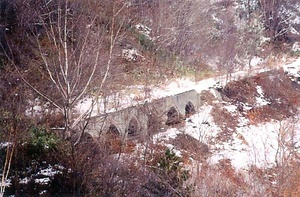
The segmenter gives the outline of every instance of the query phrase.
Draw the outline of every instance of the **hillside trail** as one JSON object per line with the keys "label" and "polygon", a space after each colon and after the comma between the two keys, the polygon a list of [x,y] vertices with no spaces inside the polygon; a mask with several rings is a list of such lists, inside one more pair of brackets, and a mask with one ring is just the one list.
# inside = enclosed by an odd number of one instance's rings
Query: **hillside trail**
{"label": "hillside trail", "polygon": [[[116,111],[133,106],[141,104],[165,97],[171,96],[192,90],[196,90],[199,93],[204,90],[207,90],[213,87],[218,86],[225,86],[228,82],[242,79],[246,77],[250,77],[266,71],[288,67],[288,65],[300,64],[300,58],[289,58],[283,57],[279,59],[271,58],[264,60],[259,60],[249,68],[250,67],[244,67],[244,69],[238,70],[230,74],[221,74],[218,76],[207,78],[197,81],[186,77],[172,79],[168,80],[163,84],[157,86],[156,84],[147,86],[138,85],[128,86],[123,90],[111,95],[106,96],[105,98],[101,97],[96,104],[92,112],[92,116],[98,115],[104,112],[107,113]],[[76,107],[76,109],[80,114],[85,112],[91,109],[92,98],[85,98],[80,101]]]}

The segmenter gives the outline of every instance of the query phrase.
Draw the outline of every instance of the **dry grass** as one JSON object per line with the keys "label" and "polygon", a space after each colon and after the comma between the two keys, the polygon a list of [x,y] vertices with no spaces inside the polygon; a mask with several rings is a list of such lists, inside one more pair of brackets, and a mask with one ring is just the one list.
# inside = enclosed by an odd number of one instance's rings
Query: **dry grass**
{"label": "dry grass", "polygon": [[221,128],[222,132],[219,133],[217,137],[218,140],[225,141],[231,138],[232,133],[235,131],[237,126],[239,122],[237,118],[231,113],[226,109],[224,108],[222,104],[218,103],[216,104],[214,104],[214,106],[211,112],[211,114],[213,117],[215,123]]}
{"label": "dry grass", "polygon": [[[281,120],[293,116],[297,111],[297,109],[300,104],[300,85],[296,83],[291,81],[288,76],[286,76],[282,70],[276,70],[258,74],[253,77],[244,79],[239,81],[234,81],[227,84],[222,92],[225,97],[229,98],[230,102],[238,106],[243,103],[253,107],[249,110],[240,109],[249,120],[252,124],[256,124],[262,122],[266,122],[272,119]],[[264,94],[264,99],[268,100],[270,104],[266,105],[260,106],[256,104],[256,99],[259,95],[256,88],[257,86],[261,86]]]}
{"label": "dry grass", "polygon": [[170,143],[178,150],[180,150],[184,152],[183,156],[185,156],[189,159],[190,157],[194,159],[199,161],[203,161],[206,160],[210,152],[209,153],[209,148],[206,144],[202,143],[189,135],[183,134],[178,134],[175,139],[172,139],[168,142]]}

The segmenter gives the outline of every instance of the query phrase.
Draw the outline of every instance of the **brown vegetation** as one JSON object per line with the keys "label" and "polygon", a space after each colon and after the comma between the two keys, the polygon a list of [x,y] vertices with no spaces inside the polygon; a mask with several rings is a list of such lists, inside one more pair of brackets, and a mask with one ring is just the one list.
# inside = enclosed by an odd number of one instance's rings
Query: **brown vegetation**
{"label": "brown vegetation", "polygon": [[[300,93],[299,92],[300,86],[298,83],[294,82],[281,70],[275,70],[258,74],[256,77],[246,78],[240,81],[234,81],[229,83],[224,87],[223,91],[223,95],[229,98],[231,102],[239,107],[241,112],[247,116],[252,123],[266,122],[271,119],[280,120],[293,116],[297,111],[299,104]],[[260,96],[257,91],[257,86],[262,87],[263,95],[264,99],[268,100],[268,104],[262,106],[256,103],[256,98]],[[246,110],[244,106],[250,107],[252,109]]]}
{"label": "brown vegetation", "polygon": [[183,158],[186,157],[187,159],[192,158],[198,161],[205,161],[207,158],[209,154],[209,149],[208,145],[205,144],[200,142],[194,138],[188,135],[184,134],[178,134],[175,139],[169,140],[169,143],[173,145],[175,149],[183,151]]}
{"label": "brown vegetation", "polygon": [[222,104],[215,104],[215,105],[212,110],[211,115],[213,116],[214,120],[215,123],[221,128],[222,132],[218,133],[217,139],[223,141],[230,139],[230,138],[235,131],[238,124],[238,121],[232,113],[228,112],[228,110],[223,107]]}
{"label": "brown vegetation", "polygon": [[[288,38],[280,21],[275,21],[281,1],[260,1],[259,7],[252,7],[248,0],[245,28],[239,30],[233,1],[225,0],[215,4],[204,0],[171,1],[165,0],[157,1],[141,0],[137,1],[111,0],[94,1],[66,0],[32,1],[26,0],[0,0],[0,142],[12,143],[0,150],[1,173],[4,181],[10,176],[13,184],[6,194],[18,196],[33,196],[48,189],[44,196],[224,196],[237,196],[244,192],[250,196],[262,196],[267,189],[253,194],[248,190],[264,184],[263,172],[259,175],[249,172],[257,185],[252,185],[234,171],[229,160],[223,160],[216,166],[204,163],[210,151],[207,145],[183,134],[170,141],[176,148],[183,150],[182,159],[164,145],[153,143],[151,138],[154,133],[160,131],[161,126],[154,114],[149,123],[149,135],[144,139],[126,138],[113,132],[94,140],[84,132],[89,121],[80,129],[77,123],[90,118],[91,110],[81,116],[73,112],[76,105],[82,98],[93,98],[93,106],[102,98],[108,97],[129,85],[145,85],[144,95],[134,97],[138,101],[147,98],[149,85],[162,83],[166,80],[175,77],[188,76],[197,80],[210,76],[219,71],[226,74],[229,81],[233,71],[241,66],[239,59],[250,59],[260,51],[259,45],[262,32],[251,23],[253,16],[263,14],[263,18],[275,17],[271,20],[264,20],[266,31],[272,36],[273,41]],[[299,85],[290,81],[281,71],[272,71],[239,81],[228,83],[221,93],[239,107],[237,108],[254,123],[275,119],[279,120],[294,115],[299,104]],[[275,196],[294,196],[299,195],[298,162],[290,162],[285,166],[278,162],[278,183],[275,188],[269,187],[268,194],[273,192]],[[228,140],[238,124],[234,116],[221,105],[213,103],[213,95],[207,91],[201,99],[214,107],[212,113],[215,121],[224,131],[217,137],[222,140]],[[33,178],[26,187],[20,183],[21,178],[38,176],[41,169],[58,164],[63,168],[57,176],[51,178],[49,186],[37,184]],[[180,127],[185,124],[184,119],[174,108],[168,112],[166,125]],[[261,86],[271,104],[256,107],[257,85]],[[183,164],[195,165],[200,166],[191,184],[190,173]],[[136,51],[132,59],[124,58],[123,49]],[[242,102],[252,106],[252,110],[243,110]],[[196,112],[189,108],[186,118]],[[38,113],[34,111],[34,107],[42,107]],[[143,151],[137,150],[138,145],[144,147]],[[127,133],[134,135],[131,127]],[[5,188],[2,183],[1,190],[1,195]],[[239,11],[241,22],[243,12]],[[217,62],[217,66],[208,64]]]}

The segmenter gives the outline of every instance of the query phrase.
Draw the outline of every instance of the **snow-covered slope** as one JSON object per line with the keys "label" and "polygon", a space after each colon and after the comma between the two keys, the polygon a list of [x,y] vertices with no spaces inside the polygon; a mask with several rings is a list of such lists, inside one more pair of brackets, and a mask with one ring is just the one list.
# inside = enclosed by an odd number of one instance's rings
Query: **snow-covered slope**
{"label": "snow-covered slope", "polygon": [[[300,154],[300,127],[299,114],[295,114],[295,116],[287,118],[283,118],[279,120],[275,118],[267,121],[259,121],[254,123],[251,119],[252,108],[260,109],[271,104],[270,99],[266,97],[261,86],[258,84],[256,87],[255,97],[252,105],[244,103],[244,111],[239,110],[237,105],[231,104],[233,102],[221,100],[216,97],[213,101],[202,106],[197,113],[185,120],[184,126],[169,129],[165,132],[159,133],[154,136],[155,143],[166,143],[168,147],[172,147],[170,143],[170,139],[174,139],[181,134],[189,135],[200,142],[208,145],[211,153],[208,161],[212,164],[217,164],[220,160],[229,159],[233,167],[238,170],[246,170],[253,166],[260,168],[271,168],[284,162],[295,153]],[[227,128],[226,137],[221,137],[225,129],[220,124],[212,112],[214,107],[218,107],[227,113],[237,122],[235,128]],[[208,79],[197,83],[189,83],[185,80],[178,81],[178,86],[184,88],[195,89],[199,91],[209,90],[213,96],[215,91],[210,89],[218,80]],[[286,65],[282,65],[284,69],[289,68],[291,65],[298,66],[300,59]],[[220,116],[221,121],[227,121],[225,117]],[[171,83],[169,87],[176,86]],[[164,93],[168,95],[168,90]],[[157,92],[163,90],[156,90]],[[166,89],[169,90],[167,85]]]}
{"label": "snow-covered slope", "polygon": [[[250,117],[252,108],[259,108],[270,105],[270,99],[266,98],[262,86],[258,84],[254,88],[256,92],[252,104],[246,103],[239,103],[248,114],[239,110],[239,106],[232,104],[232,102],[222,100],[216,95],[213,87],[217,84],[224,87],[226,80],[226,76],[218,76],[220,77],[211,78],[196,82],[189,79],[181,79],[170,81],[167,85],[158,87],[150,86],[150,91],[147,98],[136,100],[134,99],[140,95],[132,94],[125,94],[133,89],[138,89],[142,91],[145,87],[138,86],[130,87],[119,94],[119,106],[126,107],[140,103],[175,94],[194,89],[198,92],[206,91],[215,96],[212,102],[207,103],[200,108],[197,113],[185,120],[184,126],[177,128],[171,128],[164,132],[156,134],[153,138],[155,143],[163,143],[170,147],[175,147],[168,143],[170,139],[174,139],[180,134],[189,135],[200,142],[208,145],[211,153],[208,162],[215,164],[224,159],[230,159],[231,165],[237,169],[247,169],[252,166],[265,168],[274,166],[282,161],[293,151],[299,146],[300,136],[300,122],[295,120],[299,117],[292,117],[287,119],[277,120],[272,120],[265,122],[257,123],[253,123]],[[266,72],[272,68],[264,68],[263,64],[259,64],[250,71],[240,71],[232,74],[232,80],[240,80],[246,77],[254,76],[258,73]],[[220,127],[220,120],[216,119],[212,111],[216,108],[223,109],[222,113],[228,114],[233,118],[236,125],[233,127],[226,125]],[[280,69],[281,67],[287,72],[290,68],[299,67],[300,58],[290,63],[284,64],[274,69]],[[87,99],[78,105],[78,110],[81,111],[90,107]],[[224,119],[221,115],[218,119]],[[117,107],[112,110],[121,109]],[[228,132],[224,134],[224,129]],[[110,97],[115,99],[115,96]]]}
{"label": "snow-covered slope", "polygon": [[[129,86],[125,89],[114,94],[108,96],[104,98],[100,97],[96,103],[96,105],[93,110],[93,116],[104,112],[111,112],[139,104],[147,102],[164,97],[181,93],[187,91],[191,90],[195,90],[199,93],[204,90],[208,90],[216,85],[225,85],[227,79],[226,75],[222,75],[206,79],[200,81],[196,81],[188,78],[174,79],[167,80],[164,84],[156,85],[150,85],[146,87],[141,85]],[[258,73],[266,71],[271,69],[263,66],[264,62],[260,58],[254,57],[252,63],[252,69],[250,70],[246,69],[241,71],[237,71],[231,74],[231,80],[236,80],[242,78],[246,76],[252,76]],[[78,103],[76,107],[76,111],[81,114],[91,109],[93,99],[89,97],[83,99]]]}

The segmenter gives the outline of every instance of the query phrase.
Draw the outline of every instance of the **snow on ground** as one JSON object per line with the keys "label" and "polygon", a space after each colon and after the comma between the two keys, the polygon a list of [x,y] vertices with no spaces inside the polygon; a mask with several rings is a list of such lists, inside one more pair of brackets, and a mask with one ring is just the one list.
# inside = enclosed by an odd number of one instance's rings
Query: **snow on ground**
{"label": "snow on ground", "polygon": [[[40,169],[37,173],[31,175],[30,177],[26,177],[19,180],[19,183],[22,184],[27,184],[32,180],[34,180],[34,182],[39,184],[41,185],[45,185],[49,184],[54,177],[54,176],[58,174],[62,174],[62,169],[63,171],[64,167],[58,164],[52,166],[49,164],[47,168]],[[28,169],[29,171],[32,169]]]}
{"label": "snow on ground", "polygon": [[153,142],[155,143],[159,143],[163,141],[167,141],[171,139],[175,139],[178,134],[187,134],[198,140],[201,142],[206,143],[213,139],[213,137],[215,137],[217,133],[221,131],[213,122],[213,118],[210,113],[212,109],[212,106],[206,105],[199,109],[199,113],[196,114],[192,116],[188,119],[186,121],[185,127],[180,129],[176,128],[171,128],[164,132],[161,132],[153,136]]}
{"label": "snow on ground", "polygon": [[[5,180],[3,183],[1,180],[0,184],[0,187],[4,187],[2,186],[9,187],[11,184],[11,179],[9,178],[10,179],[5,179]],[[2,174],[0,174],[0,177],[2,177]],[[0,194],[1,194],[1,193],[0,192]]]}
{"label": "snow on ground", "polygon": [[[291,147],[299,147],[300,143],[300,122],[296,122],[292,119],[281,121],[274,121],[263,124],[255,125],[250,125],[246,119],[240,116],[240,123],[241,127],[237,128],[233,134],[231,140],[223,142],[222,141],[216,142],[215,137],[221,130],[214,122],[210,112],[213,107],[206,105],[200,108],[199,113],[198,113],[190,117],[186,122],[185,127],[180,129],[172,128],[167,130],[166,132],[160,133],[154,136],[154,142],[166,141],[170,139],[175,139],[178,134],[184,133],[191,136],[200,142],[208,144],[212,153],[212,154],[208,161],[214,165],[223,159],[230,159],[232,166],[239,170],[246,170],[252,166],[256,166],[259,168],[268,168],[276,165],[276,162],[282,162],[295,150]],[[234,112],[234,107],[229,105],[226,108]]]}
{"label": "snow on ground", "polygon": [[[293,136],[294,143],[300,141],[300,122],[293,124],[295,128],[288,128],[290,119],[281,122],[275,121],[258,125],[250,125],[248,119],[240,115],[238,127],[234,132],[231,140],[224,142],[216,142],[215,138],[221,130],[214,122],[213,118],[210,113],[213,106],[205,105],[198,110],[198,113],[186,120],[185,128],[173,128],[161,133],[155,135],[153,139],[155,143],[164,143],[170,139],[174,139],[179,134],[185,133],[202,142],[209,145],[212,155],[209,160],[212,163],[216,163],[223,159],[230,159],[233,166],[237,169],[246,169],[253,165],[260,167],[271,167],[284,158],[290,152],[287,148],[291,142],[291,136]],[[194,89],[198,92],[205,90],[209,90],[216,85],[225,85],[226,81],[226,75],[206,79],[196,82],[189,79],[184,79],[170,80],[166,85],[158,87],[149,86],[148,98],[142,99],[134,100],[137,96],[132,89],[137,89],[140,93],[144,91],[145,87],[139,86],[134,86],[130,87],[121,94],[110,96],[111,99],[119,98],[118,103],[114,101],[117,106],[115,110],[142,103],[146,100],[149,101],[160,98],[180,93]],[[251,70],[241,71],[236,72],[231,75],[231,80],[235,80],[240,79],[246,76],[252,76],[258,73],[267,71],[271,69],[262,67],[263,61],[258,58],[254,58],[251,62]],[[294,61],[285,65],[280,65],[277,69],[283,68],[286,72],[290,72],[293,76],[298,73],[293,71],[300,69],[300,57]],[[264,98],[264,93],[261,86],[257,86],[256,106],[261,106],[269,104],[268,99]],[[238,115],[236,111],[237,107],[229,104],[223,106],[229,112]],[[90,99],[85,99],[78,109],[82,109],[87,110],[89,105]],[[101,111],[105,108],[101,105],[97,112]],[[282,134],[284,127],[289,133]],[[247,108],[247,103],[241,103]],[[299,133],[293,133],[297,130]],[[165,144],[166,145],[171,147],[171,145]],[[125,93],[132,92],[129,94]]]}
{"label": "snow on ground", "polygon": [[[255,125],[250,125],[248,119],[241,115],[239,115],[239,122],[238,127],[232,136],[231,140],[223,142],[215,142],[214,139],[221,130],[214,122],[213,118],[210,113],[213,106],[205,105],[198,110],[198,113],[186,120],[185,127],[179,129],[173,128],[154,136],[155,142],[167,140],[171,138],[174,139],[178,134],[183,133],[187,134],[198,140],[209,145],[212,154],[208,161],[214,164],[223,159],[230,159],[232,166],[239,170],[246,170],[252,166],[256,166],[259,168],[266,168],[274,166],[278,163],[282,162],[295,150],[293,147],[300,147],[300,121],[295,121],[294,119],[290,119],[281,121],[272,121],[267,123]],[[198,82],[189,82],[186,80],[179,81],[178,84],[172,83],[168,86],[166,86],[164,94],[167,95],[171,93],[173,89],[177,86],[181,87],[186,90],[195,89],[199,92],[213,86],[218,80],[211,78]],[[261,86],[257,86],[256,106],[261,106],[269,104],[269,100],[265,98],[263,90]],[[224,107],[229,112],[238,115],[236,106],[227,103]],[[289,67],[291,65],[300,65],[300,58],[294,62],[283,66],[283,68]],[[158,89],[153,92],[159,92],[163,90]],[[236,75],[242,76],[242,72]],[[296,151],[300,153],[300,149]],[[181,91],[180,88],[176,91]]]}
{"label": "snow on ground", "polygon": [[259,57],[256,56],[254,57],[250,60],[250,66],[252,67],[256,67],[262,64],[263,63],[263,59]]}
{"label": "snow on ground", "polygon": [[40,175],[52,177],[57,174],[61,174],[61,171],[59,171],[55,169],[50,165],[49,164],[48,168],[43,169],[38,172],[37,175]]}
{"label": "snow on ground", "polygon": [[11,145],[13,144],[10,142],[0,142],[0,149],[4,148]]}
{"label": "snow on ground", "polygon": [[[220,160],[225,158],[230,159],[233,166],[238,169],[246,169],[252,166],[256,166],[259,168],[267,168],[276,165],[276,162],[280,162],[284,160],[294,149],[291,148],[290,144],[292,140],[295,142],[299,142],[300,138],[300,133],[294,136],[295,132],[300,130],[295,128],[287,128],[290,124],[289,120],[281,122],[275,121],[255,126],[251,125],[244,127],[238,128],[236,133],[233,137],[232,142],[228,143],[218,144],[216,147],[220,150],[215,150],[212,157],[210,159],[212,163],[216,163]],[[285,127],[287,133],[283,134],[283,127]],[[299,124],[295,125],[299,128]]]}
{"label": "snow on ground", "polygon": [[37,183],[41,185],[46,185],[50,183],[51,181],[49,177],[45,177],[47,178],[39,178],[35,179],[35,183]]}
{"label": "snow on ground", "polygon": [[217,133],[221,131],[221,129],[214,123],[213,118],[210,113],[212,109],[212,106],[207,105],[204,105],[199,109],[199,113],[196,114],[192,116],[188,119],[186,123],[186,127],[184,130],[185,134],[187,134],[204,143],[208,143],[213,140]]}
{"label": "snow on ground", "polygon": [[170,128],[172,129],[168,129],[166,132],[162,132],[157,134],[153,136],[153,142],[155,143],[163,141],[166,141],[171,139],[175,139],[177,135],[181,133],[178,129],[174,128]]}
{"label": "snow on ground", "polygon": [[[200,141],[209,145],[212,152],[211,162],[215,163],[222,159],[227,158],[231,160],[233,166],[239,169],[247,168],[252,165],[261,166],[270,166],[275,164],[281,158],[277,158],[287,149],[279,147],[279,136],[280,127],[282,123],[278,122],[272,122],[261,125],[249,125],[249,121],[245,117],[239,116],[239,127],[233,135],[231,141],[219,143],[214,141],[216,136],[221,130],[214,122],[210,112],[213,106],[205,105],[200,108],[198,113],[189,118],[186,122],[185,128],[179,130],[174,128],[158,134],[154,136],[154,141],[159,142],[174,138],[180,133],[184,133],[189,135]],[[209,90],[216,85],[220,86],[224,86],[228,76],[224,75],[201,80],[196,82],[190,79],[182,78],[180,79],[167,81],[167,83],[158,87],[152,86],[147,87],[141,86],[131,86],[119,92],[97,100],[96,106],[94,106],[92,115],[96,115],[105,112],[111,112],[135,105],[172,95],[195,89],[198,93],[204,90]],[[244,70],[236,72],[230,75],[231,80],[237,80],[247,76],[248,77],[271,69],[263,67],[263,61],[259,58],[255,57],[251,62],[251,70]],[[300,67],[300,57],[292,62],[277,68],[278,69],[282,67],[284,71],[291,75],[298,75]],[[86,97],[79,102],[75,109],[81,114],[91,109],[93,101],[92,97]],[[257,92],[256,104],[260,106],[266,105],[270,102],[264,98],[264,94],[261,87],[257,85]],[[228,112],[236,114],[236,106],[228,105],[224,105]],[[37,100],[31,110],[40,111]],[[300,141],[300,133],[294,134],[294,139]],[[0,147],[4,147],[8,145],[1,143]],[[296,123],[297,128],[300,128],[300,124]],[[39,180],[43,183],[49,180]],[[248,104],[242,103],[246,108]]]}
{"label": "snow on ground", "polygon": [[300,58],[297,59],[297,60],[289,64],[283,65],[283,68],[285,72],[289,75],[294,76],[300,76]]}
{"label": "snow on ground", "polygon": [[[105,98],[99,98],[93,110],[92,116],[98,115],[100,113],[106,112],[111,112],[123,109],[128,107],[147,102],[157,99],[177,94],[187,91],[191,90],[195,90],[199,93],[204,90],[208,90],[212,87],[214,87],[217,83],[222,86],[226,85],[227,80],[227,76],[223,75],[206,79],[199,81],[194,81],[188,78],[174,79],[168,80],[165,84],[158,87],[151,85],[147,87],[139,85],[130,86],[123,90],[117,93],[110,95]],[[253,66],[251,70],[244,70],[235,72],[230,75],[230,80],[236,80],[242,78],[246,76],[252,76],[258,73],[270,70],[270,68],[266,68],[262,67],[262,60],[256,57],[253,60],[252,66]],[[76,109],[80,114],[85,112],[91,109],[93,100],[93,99],[89,97],[83,99],[77,104]]]}
{"label": "snow on ground", "polygon": [[[212,152],[210,162],[215,163],[222,159],[226,158],[231,160],[232,165],[238,169],[245,169],[253,165],[260,167],[270,167],[280,160],[288,151],[285,145],[280,147],[283,142],[279,133],[282,129],[283,122],[277,122],[275,121],[259,125],[250,125],[248,120],[240,115],[238,127],[234,132],[230,141],[222,142],[216,142],[215,137],[221,130],[214,122],[213,118],[210,113],[212,106],[204,105],[198,110],[199,112],[187,119],[185,127],[180,129],[173,128],[154,136],[154,142],[157,143],[173,139],[180,133],[184,133],[189,135],[200,141],[209,145]],[[93,110],[93,116],[104,112],[111,112],[156,99],[180,93],[194,89],[198,92],[205,90],[209,90],[216,85],[225,85],[227,78],[225,75],[206,79],[197,82],[185,78],[167,81],[166,85],[162,85],[158,87],[152,86],[147,87],[141,86],[132,86],[128,87],[124,90],[106,97],[106,99],[99,99]],[[235,80],[240,79],[246,76],[248,77],[271,69],[262,67],[263,62],[258,58],[254,58],[251,62],[251,70],[238,71],[230,75],[231,80]],[[92,98],[85,98],[75,107],[79,113],[83,113],[91,109]],[[264,94],[261,87],[257,85],[257,92],[256,104],[260,106],[266,105],[270,102],[264,98]],[[300,67],[300,57],[294,62],[281,66],[287,72],[294,74],[298,73],[293,71]],[[236,107],[228,104],[224,106],[228,112],[236,114]],[[294,134],[294,140],[300,141],[300,133]],[[289,139],[288,134],[284,134],[285,140]],[[295,127],[300,128],[300,124],[298,122]],[[246,108],[247,103],[242,103]]]}
{"label": "snow on ground", "polygon": [[256,89],[257,87],[257,93],[259,94],[256,98],[256,105],[258,106],[262,106],[270,104],[270,100],[269,102],[268,100],[264,98],[264,94],[261,86],[257,86]]}

